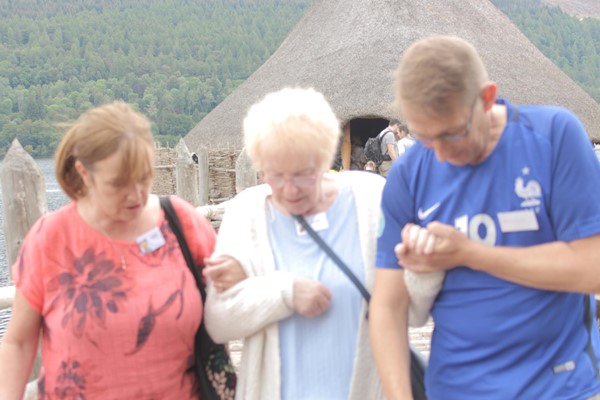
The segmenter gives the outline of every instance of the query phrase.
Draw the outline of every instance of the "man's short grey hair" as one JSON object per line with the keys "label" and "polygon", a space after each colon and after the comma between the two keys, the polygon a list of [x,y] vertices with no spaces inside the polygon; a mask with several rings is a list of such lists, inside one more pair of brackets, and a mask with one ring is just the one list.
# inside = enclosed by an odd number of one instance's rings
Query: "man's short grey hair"
{"label": "man's short grey hair", "polygon": [[401,112],[406,108],[417,109],[425,115],[436,116],[445,116],[452,115],[457,108],[470,105],[477,94],[488,80],[488,75],[481,59],[474,46],[465,40],[457,37],[449,36],[433,36],[421,39],[410,45],[405,51],[395,74],[394,90],[396,104]]}

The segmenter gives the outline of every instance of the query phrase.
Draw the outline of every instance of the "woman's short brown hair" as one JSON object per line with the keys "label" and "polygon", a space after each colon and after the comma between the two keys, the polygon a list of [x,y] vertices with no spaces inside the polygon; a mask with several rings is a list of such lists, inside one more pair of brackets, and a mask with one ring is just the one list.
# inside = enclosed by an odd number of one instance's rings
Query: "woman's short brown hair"
{"label": "woman's short brown hair", "polygon": [[132,109],[130,105],[122,101],[114,102],[91,109],[84,113],[67,132],[61,141],[55,154],[55,172],[57,180],[63,190],[70,198],[75,200],[86,195],[87,191],[83,181],[75,168],[75,161],[80,161],[86,169],[92,170],[95,162],[100,161],[114,154],[118,151],[122,154],[122,182],[116,182],[123,184],[146,177],[153,174],[154,148],[150,122],[146,117]]}

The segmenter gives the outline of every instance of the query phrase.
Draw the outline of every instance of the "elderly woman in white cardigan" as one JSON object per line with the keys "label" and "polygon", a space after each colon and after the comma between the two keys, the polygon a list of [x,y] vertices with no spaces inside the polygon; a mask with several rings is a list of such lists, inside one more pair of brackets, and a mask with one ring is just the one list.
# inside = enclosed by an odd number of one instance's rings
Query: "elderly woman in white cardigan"
{"label": "elderly woman in white cardigan", "polygon": [[[250,109],[244,121],[245,147],[265,183],[242,192],[227,206],[220,230],[215,254],[207,263],[205,275],[210,281],[204,322],[212,337],[220,342],[243,338],[244,344],[236,398],[248,400],[263,399],[383,399],[383,393],[371,355],[366,317],[367,305],[358,289],[293,216],[304,216],[307,222],[344,262],[362,284],[370,291],[374,280],[374,261],[383,177],[357,170],[334,174],[327,173],[336,153],[340,133],[339,122],[324,97],[312,89],[296,89],[288,88],[268,95]],[[234,285],[240,277],[246,278]]]}

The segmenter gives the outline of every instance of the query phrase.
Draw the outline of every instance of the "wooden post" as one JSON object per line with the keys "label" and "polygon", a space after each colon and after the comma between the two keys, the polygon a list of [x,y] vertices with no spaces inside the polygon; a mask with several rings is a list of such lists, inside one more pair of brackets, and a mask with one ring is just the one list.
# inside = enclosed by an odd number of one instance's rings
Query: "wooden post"
{"label": "wooden post", "polygon": [[197,151],[196,155],[198,168],[199,202],[199,205],[202,206],[208,204],[209,198],[209,164],[208,151],[206,147],[200,146]]}
{"label": "wooden post", "polygon": [[343,135],[341,148],[341,152],[342,164],[343,170],[350,170],[351,164],[351,140],[350,123],[347,123],[343,129]]}
{"label": "wooden post", "polygon": [[194,160],[188,148],[183,139],[180,139],[179,143],[176,145],[175,150],[177,155],[176,168],[176,191],[178,196],[187,201],[196,207],[200,205],[199,192],[198,166]]}
{"label": "wooden post", "polygon": [[240,153],[236,160],[235,172],[235,176],[236,194],[240,192],[249,187],[256,186],[258,182],[257,176],[257,172],[254,167],[244,148]]}
{"label": "wooden post", "polygon": [[[15,138],[4,158],[0,172],[0,180],[2,188],[2,194],[5,241],[7,253],[7,259],[9,268],[15,261],[24,238],[31,227],[47,210],[47,201],[44,177],[38,165]],[[37,378],[41,363],[39,348],[29,380]],[[12,281],[9,273],[9,283]]]}
{"label": "wooden post", "polygon": [[45,184],[43,175],[38,165],[19,143],[17,139],[14,139],[3,161],[0,174],[2,193],[5,241],[7,252],[7,261],[9,267],[13,264],[17,256],[24,237],[31,227],[47,210],[47,204]]}

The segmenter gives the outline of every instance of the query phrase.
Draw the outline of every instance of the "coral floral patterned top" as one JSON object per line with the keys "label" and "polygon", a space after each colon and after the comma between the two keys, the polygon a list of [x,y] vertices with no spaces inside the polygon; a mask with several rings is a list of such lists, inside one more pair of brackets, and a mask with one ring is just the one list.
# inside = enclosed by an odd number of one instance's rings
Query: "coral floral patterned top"
{"label": "coral floral patterned top", "polygon": [[[38,220],[27,235],[12,271],[17,286],[29,302],[43,316],[43,365],[39,381],[39,399],[198,399],[195,374],[187,372],[192,363],[194,335],[201,321],[202,303],[194,279],[186,264],[175,237],[162,214],[158,226],[167,243],[143,256],[136,242],[112,241],[95,231],[80,218],[73,202],[56,211],[48,214]],[[179,217],[192,254],[198,263],[211,254],[215,243],[215,232],[211,224],[190,205],[177,197],[171,197],[173,205]],[[122,268],[121,254],[127,264]]]}

